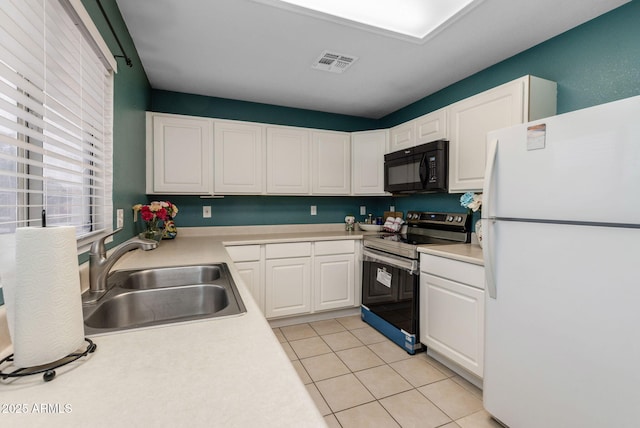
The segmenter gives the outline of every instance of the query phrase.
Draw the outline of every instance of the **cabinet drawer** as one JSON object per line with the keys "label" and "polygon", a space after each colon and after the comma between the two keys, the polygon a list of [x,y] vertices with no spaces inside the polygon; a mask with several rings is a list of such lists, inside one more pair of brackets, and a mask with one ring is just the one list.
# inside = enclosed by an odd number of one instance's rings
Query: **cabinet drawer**
{"label": "cabinet drawer", "polygon": [[265,245],[267,259],[287,258],[294,257],[310,257],[311,253],[311,242],[299,242],[297,243],[292,243],[270,244]]}
{"label": "cabinet drawer", "polygon": [[355,240],[338,240],[336,241],[319,241],[314,243],[314,255],[324,255],[339,254],[354,253],[355,249]]}
{"label": "cabinet drawer", "polygon": [[235,262],[252,261],[256,261],[260,260],[260,245],[241,245],[239,246],[229,246],[225,247],[232,260]]}
{"label": "cabinet drawer", "polygon": [[420,265],[420,270],[424,272],[444,278],[446,278],[481,289],[485,289],[484,282],[484,267],[474,264],[428,254],[421,254]]}

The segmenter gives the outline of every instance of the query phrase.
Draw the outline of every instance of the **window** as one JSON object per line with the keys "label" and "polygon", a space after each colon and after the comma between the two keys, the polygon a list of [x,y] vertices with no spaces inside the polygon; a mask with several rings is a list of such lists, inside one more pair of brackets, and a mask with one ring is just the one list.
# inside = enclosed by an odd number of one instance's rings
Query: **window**
{"label": "window", "polygon": [[70,225],[75,227],[80,249],[98,235],[112,230],[112,112],[114,60],[79,0],[3,0],[0,6],[0,136],[0,236],[14,234],[17,227],[41,225],[42,211],[46,211],[47,225]]}

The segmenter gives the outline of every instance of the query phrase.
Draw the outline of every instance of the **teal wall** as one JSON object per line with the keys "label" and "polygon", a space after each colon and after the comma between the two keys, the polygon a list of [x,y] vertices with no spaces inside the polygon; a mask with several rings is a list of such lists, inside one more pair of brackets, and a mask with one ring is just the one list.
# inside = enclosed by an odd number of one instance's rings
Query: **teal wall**
{"label": "teal wall", "polygon": [[380,127],[390,127],[528,74],[558,82],[558,100],[557,109],[559,114],[640,94],[640,1],[634,0],[625,5],[473,75],[380,119]]}
{"label": "teal wall", "polygon": [[152,93],[152,110],[158,112],[180,114],[234,120],[241,120],[253,122],[304,127],[340,131],[355,131],[376,129],[378,125],[378,120],[344,115],[257,103],[167,91],[154,89]]}
{"label": "teal wall", "polygon": [[[343,222],[346,215],[355,215],[358,220],[364,218],[360,214],[360,206],[365,206],[368,214],[382,215],[383,211],[388,210],[391,198],[377,197],[332,197],[310,196],[226,196],[222,198],[203,199],[184,196],[173,196],[166,198],[177,205],[180,210],[176,222],[178,226],[221,226],[244,225],[297,224],[330,223],[338,223]],[[205,204],[212,207],[212,218],[207,219],[202,218],[202,208]],[[311,216],[309,208],[314,204],[317,208],[317,216]]]}
{"label": "teal wall", "polygon": [[[118,70],[114,78],[113,177],[114,225],[115,227],[115,210],[122,207],[125,211],[125,230],[114,236],[113,246],[128,239],[134,235],[133,213],[131,207],[135,204],[145,200],[145,135],[146,131],[145,112],[151,109],[151,87],[138,55],[115,0],[100,0],[127,54],[132,58],[133,67],[128,67],[122,58],[117,58]],[[95,0],[81,0],[113,54],[117,55],[122,54]],[[86,260],[87,256],[83,254],[81,261]]]}

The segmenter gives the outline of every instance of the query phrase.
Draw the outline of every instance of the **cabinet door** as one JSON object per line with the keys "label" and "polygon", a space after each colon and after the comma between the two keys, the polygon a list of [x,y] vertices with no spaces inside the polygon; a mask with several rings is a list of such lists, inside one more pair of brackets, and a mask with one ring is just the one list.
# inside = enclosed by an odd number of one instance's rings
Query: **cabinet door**
{"label": "cabinet door", "polygon": [[250,124],[220,121],[215,121],[214,129],[215,137],[215,178],[214,189],[217,194],[261,194],[264,188],[263,171],[264,173],[263,146],[264,142],[262,126]]}
{"label": "cabinet door", "polygon": [[264,307],[263,288],[261,262],[259,261],[253,261],[249,262],[235,262],[234,264],[240,275],[244,283],[248,288],[263,314],[264,314]]}
{"label": "cabinet door", "polygon": [[378,130],[374,131],[356,132],[351,134],[352,156],[352,187],[354,195],[385,195],[384,188],[384,155],[386,151],[388,135],[387,130]]}
{"label": "cabinet door", "polygon": [[443,108],[432,112],[415,119],[415,133],[416,145],[425,143],[441,139],[446,139],[448,134],[447,129],[447,109]]}
{"label": "cabinet door", "polygon": [[147,113],[147,193],[213,194],[212,164],[213,152],[213,120],[207,119],[165,114]]}
{"label": "cabinet door", "polygon": [[344,254],[340,255],[316,256],[314,259],[314,298],[313,307],[314,311],[351,307],[355,305],[355,278],[354,274],[355,258],[353,254]]}
{"label": "cabinet door", "polygon": [[311,284],[310,267],[311,269],[311,259],[307,257],[302,258],[276,259],[266,260],[265,303],[265,315],[267,318],[308,313],[311,311],[311,300],[310,296]]}
{"label": "cabinet door", "polygon": [[388,149],[388,153],[412,147],[416,145],[415,128],[415,121],[413,120],[396,126],[390,129],[390,141]]}
{"label": "cabinet door", "polygon": [[484,291],[447,279],[421,272],[420,287],[420,341],[428,347],[453,361],[478,376],[483,377],[484,339]]}
{"label": "cabinet door", "polygon": [[287,128],[269,127],[266,134],[267,172],[267,194],[308,194],[310,190],[309,182],[310,170],[309,155],[310,151],[309,132],[305,130]]}
{"label": "cabinet door", "polygon": [[349,195],[351,192],[351,162],[350,135],[346,133],[332,132],[312,132],[312,194],[337,195]]}
{"label": "cabinet door", "polygon": [[511,126],[523,122],[524,118],[524,108],[525,80],[519,79],[454,104],[450,106],[449,191],[453,192],[476,191],[483,189],[486,154],[486,136],[489,131]]}

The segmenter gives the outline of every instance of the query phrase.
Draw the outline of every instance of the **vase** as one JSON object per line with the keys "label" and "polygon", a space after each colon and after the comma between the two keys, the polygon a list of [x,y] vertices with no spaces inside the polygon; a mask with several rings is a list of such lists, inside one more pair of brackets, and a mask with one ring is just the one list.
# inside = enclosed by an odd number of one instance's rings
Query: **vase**
{"label": "vase", "polygon": [[162,238],[163,234],[163,229],[160,228],[159,221],[155,220],[151,220],[153,221],[145,222],[145,230],[141,233],[139,235],[140,238],[154,240],[159,243]]}
{"label": "vase", "polygon": [[478,243],[482,249],[483,243],[482,226],[482,222],[483,221],[479,220],[475,223],[475,231],[478,242]]}
{"label": "vase", "polygon": [[162,239],[174,239],[177,235],[177,229],[173,220],[169,219],[164,222],[164,228],[163,232]]}

